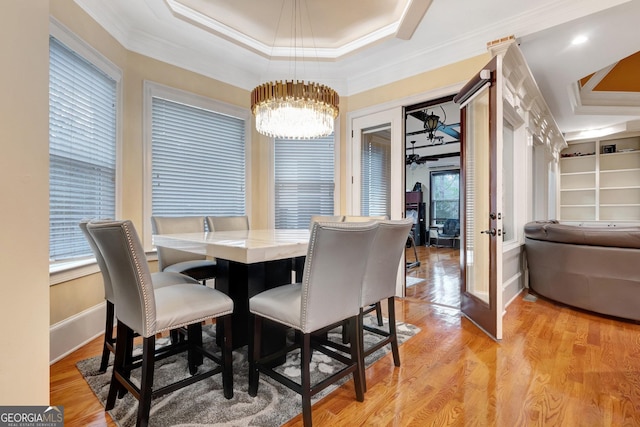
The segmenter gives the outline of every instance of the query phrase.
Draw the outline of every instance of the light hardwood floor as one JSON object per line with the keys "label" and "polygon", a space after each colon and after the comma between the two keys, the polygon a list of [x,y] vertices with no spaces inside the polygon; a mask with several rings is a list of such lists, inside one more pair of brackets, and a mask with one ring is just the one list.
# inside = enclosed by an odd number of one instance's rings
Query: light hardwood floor
{"label": "light hardwood floor", "polygon": [[[524,301],[521,295],[508,307],[504,319],[504,339],[498,344],[461,316],[456,306],[454,292],[445,284],[456,280],[458,261],[457,251],[447,249],[421,248],[425,253],[421,269],[409,273],[428,280],[408,289],[406,298],[396,302],[398,319],[420,326],[421,332],[400,347],[402,366],[396,369],[389,354],[366,371],[368,388],[364,403],[355,401],[352,380],[313,406],[314,426],[629,426],[640,425],[640,325],[602,317],[553,304],[542,299],[535,302]],[[100,353],[100,339],[96,340],[51,366],[51,404],[65,406],[65,426],[115,426],[74,366],[77,361]],[[290,427],[303,425],[299,415],[285,425]]]}

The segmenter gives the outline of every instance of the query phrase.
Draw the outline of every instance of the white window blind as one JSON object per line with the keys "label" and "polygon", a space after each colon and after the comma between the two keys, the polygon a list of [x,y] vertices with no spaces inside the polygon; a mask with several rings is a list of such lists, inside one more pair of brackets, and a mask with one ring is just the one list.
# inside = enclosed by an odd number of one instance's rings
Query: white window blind
{"label": "white window blind", "polygon": [[245,215],[245,121],[241,119],[217,113],[212,111],[153,96],[152,103],[152,215],[160,216],[209,215]]}
{"label": "white window blind", "polygon": [[312,140],[294,140],[276,139],[274,153],[275,197],[275,227],[281,229],[304,229],[309,227],[311,215],[334,215],[334,135]]}
{"label": "white window blind", "polygon": [[50,179],[50,261],[61,261],[93,255],[78,225],[82,219],[115,218],[116,134],[116,109],[117,83],[98,68],[69,49],[51,36],[50,41],[49,130]]}
{"label": "white window blind", "polygon": [[373,134],[363,135],[361,159],[362,186],[361,191],[361,215],[368,216],[374,216],[385,215],[390,219],[390,144],[387,142],[378,141]]}

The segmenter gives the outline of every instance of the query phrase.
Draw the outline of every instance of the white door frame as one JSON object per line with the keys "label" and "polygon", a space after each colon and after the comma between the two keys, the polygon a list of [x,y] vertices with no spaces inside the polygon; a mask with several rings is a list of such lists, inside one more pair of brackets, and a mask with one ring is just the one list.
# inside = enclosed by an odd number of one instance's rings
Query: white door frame
{"label": "white door frame", "polygon": [[[391,123],[391,162],[390,205],[391,219],[399,219],[404,217],[405,180],[404,113],[403,108],[408,105],[455,94],[462,88],[465,82],[418,94],[383,104],[373,106],[354,111],[347,114],[346,145],[346,201],[347,215],[360,215],[360,160],[361,130],[386,123]],[[396,296],[405,297],[405,258],[403,254],[396,283]]]}
{"label": "white door frame", "polygon": [[403,217],[404,212],[402,208],[403,196],[399,190],[404,188],[403,180],[404,176],[404,159],[401,154],[403,141],[402,134],[402,107],[397,107],[393,109],[355,118],[351,121],[352,131],[347,152],[349,156],[348,167],[349,186],[347,194],[347,215],[360,215],[361,211],[360,201],[361,197],[361,138],[363,130],[376,127],[388,125],[391,137],[390,146],[391,179],[390,186],[390,211],[391,219],[398,219]]}
{"label": "white door frame", "polygon": [[[391,179],[390,186],[390,213],[391,219],[401,219],[404,215],[404,178],[405,168],[403,151],[404,138],[402,138],[404,128],[402,119],[403,113],[402,106],[367,115],[353,118],[349,123],[351,130],[349,134],[347,151],[348,155],[347,170],[348,183],[347,200],[348,215],[361,215],[361,150],[363,130],[376,127],[390,127],[390,175]],[[396,280],[396,296],[404,296],[405,284],[405,261],[404,256],[400,259],[401,263]]]}

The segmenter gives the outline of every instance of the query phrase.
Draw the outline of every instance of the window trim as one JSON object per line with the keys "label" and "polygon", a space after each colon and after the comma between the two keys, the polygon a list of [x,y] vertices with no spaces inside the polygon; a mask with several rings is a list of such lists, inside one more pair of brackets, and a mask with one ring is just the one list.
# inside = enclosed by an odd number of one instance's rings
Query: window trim
{"label": "window trim", "polygon": [[[49,35],[55,38],[84,59],[116,81],[116,118],[115,147],[116,151],[115,180],[115,215],[120,218],[122,206],[121,200],[122,188],[122,152],[123,128],[122,124],[123,110],[123,90],[122,79],[123,73],[121,69],[107,58],[57,20],[53,17],[50,17]],[[61,263],[49,264],[49,278],[50,286],[99,272],[94,257],[90,257]]]}
{"label": "window trim", "polygon": [[152,206],[152,98],[157,97],[212,111],[221,114],[244,120],[245,127],[245,211],[247,216],[251,217],[251,128],[252,124],[250,110],[200,95],[144,79],[143,86],[143,113],[142,117],[143,147],[143,215],[142,236],[143,246],[147,252],[155,251],[152,241],[152,228],[151,224]]}

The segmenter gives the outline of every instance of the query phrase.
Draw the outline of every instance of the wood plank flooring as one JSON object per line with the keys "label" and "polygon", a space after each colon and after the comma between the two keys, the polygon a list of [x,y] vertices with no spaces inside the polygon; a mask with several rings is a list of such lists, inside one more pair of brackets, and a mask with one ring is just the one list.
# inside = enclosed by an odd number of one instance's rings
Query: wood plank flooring
{"label": "wood plank flooring", "polygon": [[[428,280],[407,289],[407,298],[397,300],[398,319],[420,326],[421,332],[400,347],[402,366],[395,369],[390,354],[366,370],[368,389],[364,402],[356,402],[351,380],[313,407],[314,426],[640,426],[640,325],[583,312],[540,299],[535,302],[525,302],[520,294],[508,308],[504,320],[504,339],[497,344],[459,314],[454,295],[458,290],[457,278],[458,258],[457,251],[443,248],[420,248],[425,254],[420,268],[409,273]],[[65,406],[65,426],[115,426],[75,368],[75,362],[100,353],[100,339],[96,340],[51,366],[51,404]],[[286,427],[303,426],[299,416],[286,423]],[[455,290],[448,289],[451,282]]]}
{"label": "wood plank flooring", "polygon": [[[460,277],[459,250],[445,247],[425,246],[417,246],[416,251],[420,265],[407,270],[407,277],[422,278],[426,281],[406,288],[406,297],[408,298],[455,308],[460,308]],[[413,262],[416,258],[412,248],[407,248],[406,257],[407,262]]]}

